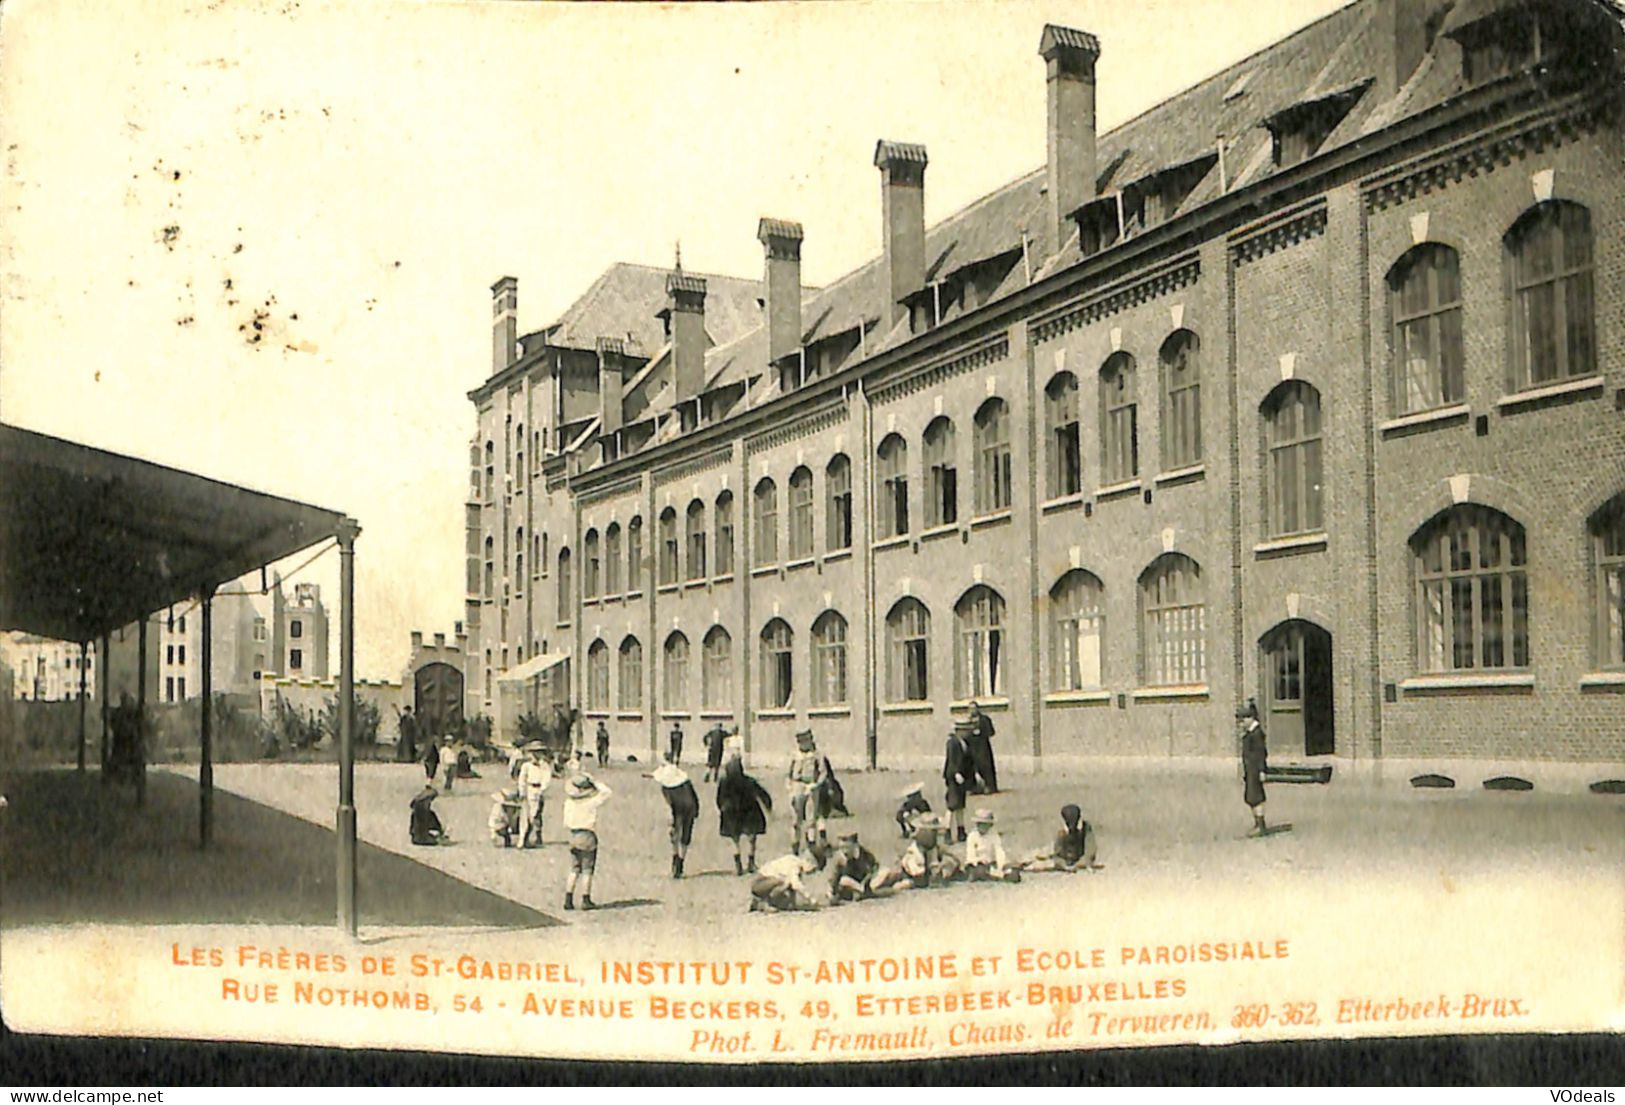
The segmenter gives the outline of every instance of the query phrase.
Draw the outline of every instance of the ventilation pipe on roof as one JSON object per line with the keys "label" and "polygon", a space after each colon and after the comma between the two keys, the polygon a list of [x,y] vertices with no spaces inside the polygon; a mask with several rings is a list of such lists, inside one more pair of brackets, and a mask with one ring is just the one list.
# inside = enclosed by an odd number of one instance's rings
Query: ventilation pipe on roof
{"label": "ventilation pipe on roof", "polygon": [[517,345],[517,279],[511,276],[504,276],[491,287],[493,298],[493,375],[500,372],[513,362]]}
{"label": "ventilation pipe on roof", "polygon": [[876,146],[874,164],[881,170],[885,284],[888,301],[882,305],[881,316],[889,329],[908,314],[908,308],[902,301],[925,286],[925,234],[923,200],[923,177],[928,161],[926,149],[923,145],[882,140]]}
{"label": "ventilation pipe on roof", "polygon": [[764,217],[759,220],[758,239],[764,244],[765,258],[764,282],[768,335],[768,359],[773,365],[801,348],[801,304],[800,255],[804,232],[800,223]]}
{"label": "ventilation pipe on roof", "polygon": [[1039,51],[1047,67],[1047,169],[1048,231],[1047,251],[1053,253],[1065,242],[1070,215],[1097,195],[1095,66],[1101,48],[1094,34],[1050,24],[1042,32]]}
{"label": "ventilation pipe on roof", "polygon": [[1436,0],[1377,0],[1374,12],[1376,23],[1379,68],[1377,93],[1384,99],[1394,97],[1417,70],[1431,45],[1436,25],[1431,22],[1442,5]]}
{"label": "ventilation pipe on roof", "polygon": [[624,343],[621,339],[600,337],[596,342],[599,367],[600,409],[600,436],[609,439],[623,427],[623,395],[622,356],[624,352]]}
{"label": "ventilation pipe on roof", "polygon": [[667,285],[671,323],[671,338],[673,373],[676,403],[680,406],[697,399],[703,386],[704,360],[708,344],[704,316],[707,285],[705,279],[683,272],[680,267],[668,276]]}

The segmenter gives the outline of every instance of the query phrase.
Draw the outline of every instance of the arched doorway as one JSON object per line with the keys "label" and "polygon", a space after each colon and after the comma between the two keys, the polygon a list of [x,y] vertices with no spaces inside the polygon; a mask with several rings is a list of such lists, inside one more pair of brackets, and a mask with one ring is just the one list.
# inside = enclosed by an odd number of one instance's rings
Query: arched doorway
{"label": "arched doorway", "polygon": [[463,718],[464,682],[462,672],[451,664],[437,661],[426,664],[417,670],[414,676],[414,709],[423,737],[438,737],[456,730]]}
{"label": "arched doorway", "polygon": [[1318,625],[1298,618],[1277,624],[1260,639],[1261,720],[1266,729],[1271,753],[1311,756],[1334,754],[1335,748],[1331,635]]}

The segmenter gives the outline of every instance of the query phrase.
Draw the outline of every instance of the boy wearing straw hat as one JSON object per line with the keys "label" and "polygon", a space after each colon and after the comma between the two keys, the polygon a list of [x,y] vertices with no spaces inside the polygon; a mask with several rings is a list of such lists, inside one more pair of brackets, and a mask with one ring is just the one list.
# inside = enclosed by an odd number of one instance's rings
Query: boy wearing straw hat
{"label": "boy wearing straw hat", "polygon": [[1001,837],[995,828],[995,816],[992,810],[984,807],[977,810],[973,818],[973,829],[968,836],[966,843],[965,870],[970,881],[995,881],[1020,882],[1020,870],[1009,865]]}
{"label": "boy wearing straw hat", "polygon": [[582,893],[582,908],[588,910],[595,909],[591,891],[598,850],[596,827],[599,808],[613,795],[608,785],[597,783],[587,772],[579,772],[566,784],[563,820],[570,839],[571,870],[567,881],[564,910],[575,910],[575,891],[579,888]]}
{"label": "boy wearing straw hat", "polygon": [[553,779],[553,768],[545,754],[545,745],[540,741],[532,741],[523,746],[529,758],[520,765],[518,777],[519,788],[523,803],[521,818],[521,848],[541,847],[543,843],[543,817],[546,793]]}
{"label": "boy wearing straw hat", "polygon": [[967,735],[975,730],[975,722],[963,719],[955,721],[946,742],[943,775],[947,815],[943,826],[951,835],[956,834],[959,842],[965,842],[964,812],[968,787],[975,772],[966,741]]}
{"label": "boy wearing straw hat", "polygon": [[523,803],[517,788],[493,793],[493,805],[488,818],[488,826],[493,847],[506,848],[514,846],[514,837],[520,832],[520,814]]}

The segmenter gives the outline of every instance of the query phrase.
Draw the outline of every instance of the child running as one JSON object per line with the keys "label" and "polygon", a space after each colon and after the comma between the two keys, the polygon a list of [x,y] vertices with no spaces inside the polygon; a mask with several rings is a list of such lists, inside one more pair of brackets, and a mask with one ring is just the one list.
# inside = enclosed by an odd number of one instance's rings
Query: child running
{"label": "child running", "polygon": [[591,893],[598,851],[596,828],[599,809],[613,795],[608,785],[597,783],[588,773],[582,772],[573,777],[567,785],[563,816],[564,825],[570,836],[571,870],[567,881],[564,910],[575,910],[575,891],[579,888],[582,894],[582,908],[589,911],[595,908]]}

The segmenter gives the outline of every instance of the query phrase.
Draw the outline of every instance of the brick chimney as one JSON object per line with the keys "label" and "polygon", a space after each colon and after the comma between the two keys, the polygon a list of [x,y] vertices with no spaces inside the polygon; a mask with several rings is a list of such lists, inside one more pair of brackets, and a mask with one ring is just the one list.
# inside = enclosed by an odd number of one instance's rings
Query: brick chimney
{"label": "brick chimney", "polygon": [[623,392],[622,357],[624,353],[624,343],[623,339],[600,337],[596,341],[599,367],[599,383],[601,408],[599,433],[601,437],[607,437],[621,430],[623,419]]}
{"label": "brick chimney", "polygon": [[770,364],[798,351],[801,344],[801,303],[800,254],[804,231],[800,223],[764,217],[759,220],[758,239],[764,244],[765,256],[764,284],[769,344],[768,356]]}
{"label": "brick chimney", "polygon": [[1417,70],[1431,45],[1436,26],[1429,26],[1441,4],[1438,0],[1377,0],[1374,11],[1378,44],[1386,44],[1387,50],[1378,55],[1377,85],[1374,93],[1385,99],[1393,97]]}
{"label": "brick chimney", "polygon": [[1049,253],[1059,249],[1067,237],[1069,215],[1095,196],[1097,181],[1095,67],[1100,51],[1098,39],[1087,32],[1049,24],[1042,31],[1039,52],[1047,64],[1047,245]]}
{"label": "brick chimney", "polygon": [[704,318],[706,279],[685,273],[680,268],[668,275],[667,286],[671,324],[672,359],[676,402],[680,404],[695,399],[703,386],[705,355],[708,343]]}
{"label": "brick chimney", "polygon": [[502,371],[514,360],[518,338],[517,329],[517,279],[506,275],[492,286],[493,304],[493,375]]}
{"label": "brick chimney", "polygon": [[881,170],[885,283],[887,302],[883,304],[882,316],[888,329],[906,316],[908,309],[902,301],[925,286],[925,235],[923,197],[923,179],[928,160],[924,145],[881,140],[877,144],[873,163]]}

